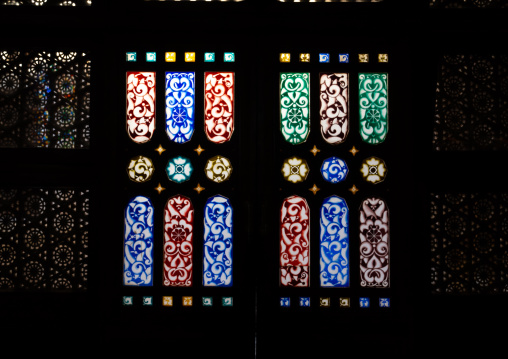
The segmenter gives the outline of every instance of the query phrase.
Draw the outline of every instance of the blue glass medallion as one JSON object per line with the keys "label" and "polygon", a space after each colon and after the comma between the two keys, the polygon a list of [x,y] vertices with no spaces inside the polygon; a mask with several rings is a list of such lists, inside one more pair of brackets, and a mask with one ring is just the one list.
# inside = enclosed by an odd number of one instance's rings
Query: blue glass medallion
{"label": "blue glass medallion", "polygon": [[233,244],[233,210],[228,198],[219,195],[208,198],[204,212],[204,233],[203,274],[203,286],[213,286],[228,287],[232,286],[233,270],[232,264]]}
{"label": "blue glass medallion", "polygon": [[320,220],[320,279],[321,287],[349,287],[350,272],[349,259],[349,211],[345,200],[337,196],[332,196],[325,199],[321,207]]}
{"label": "blue glass medallion", "polygon": [[343,181],[346,177],[348,173],[348,168],[345,162],[341,159],[337,157],[331,157],[323,161],[321,168],[321,172],[322,176],[327,182],[336,183]]}
{"label": "blue glass medallion", "polygon": [[176,143],[184,143],[189,141],[193,135],[194,129],[195,97],[195,76],[194,72],[166,72],[166,132],[170,140]]}
{"label": "blue glass medallion", "polygon": [[126,209],[125,214],[124,253],[124,285],[135,286],[152,286],[153,262],[153,236],[154,226],[153,221],[154,209],[149,199],[142,196],[138,196],[131,200]]}

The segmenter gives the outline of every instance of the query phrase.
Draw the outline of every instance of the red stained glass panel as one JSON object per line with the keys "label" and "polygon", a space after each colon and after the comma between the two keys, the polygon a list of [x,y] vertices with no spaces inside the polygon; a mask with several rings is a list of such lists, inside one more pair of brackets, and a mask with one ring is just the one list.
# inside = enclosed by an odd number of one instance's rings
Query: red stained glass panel
{"label": "red stained glass panel", "polygon": [[144,143],[150,140],[155,130],[155,72],[127,72],[127,131],[131,139],[137,143]]}
{"label": "red stained glass panel", "polygon": [[216,143],[223,143],[230,140],[234,129],[234,72],[205,72],[205,133],[210,141]]}
{"label": "red stained glass panel", "polygon": [[280,286],[309,287],[310,230],[310,212],[308,204],[304,198],[297,196],[292,196],[285,199],[281,207],[280,216]]}
{"label": "red stained glass panel", "polygon": [[194,208],[189,198],[180,195],[176,195],[168,200],[164,213],[164,286],[192,286],[193,255],[193,224]]}

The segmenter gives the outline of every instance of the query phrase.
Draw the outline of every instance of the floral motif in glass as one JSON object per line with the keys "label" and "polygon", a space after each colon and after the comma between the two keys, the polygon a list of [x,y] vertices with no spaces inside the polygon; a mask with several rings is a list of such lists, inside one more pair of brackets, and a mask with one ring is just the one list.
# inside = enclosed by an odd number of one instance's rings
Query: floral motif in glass
{"label": "floral motif in glass", "polygon": [[151,286],[153,279],[153,221],[154,209],[150,200],[146,197],[142,196],[138,196],[131,200],[126,209],[125,214],[124,253],[124,285],[131,286]]}
{"label": "floral motif in glass", "polygon": [[365,181],[375,184],[383,181],[386,175],[387,171],[385,162],[381,159],[376,157],[371,157],[366,159],[362,163],[361,172]]}
{"label": "floral motif in glass", "polygon": [[137,143],[144,143],[149,141],[152,137],[155,130],[155,72],[127,72],[127,131],[130,138]]}
{"label": "floral motif in glass", "polygon": [[170,159],[166,168],[166,171],[169,179],[174,182],[180,183],[189,180],[190,177],[193,171],[192,165],[189,159],[180,156]]}
{"label": "floral motif in glass", "polygon": [[203,286],[209,286],[228,287],[232,286],[233,276],[233,209],[229,201],[229,199],[220,195],[216,195],[208,199],[205,206],[204,215],[204,233],[203,274]]}
{"label": "floral motif in glass", "polygon": [[233,168],[229,159],[219,155],[213,157],[208,160],[205,169],[205,173],[208,178],[216,183],[220,183],[229,179],[232,173]]}
{"label": "floral motif in glass", "polygon": [[320,107],[321,133],[324,140],[331,144],[338,144],[344,142],[348,134],[349,128],[349,105],[348,100],[349,78],[347,73],[322,73],[320,76]]}
{"label": "floral motif in glass", "polygon": [[184,143],[190,141],[194,131],[195,97],[195,76],[194,72],[166,72],[166,132],[170,140],[177,143]]}
{"label": "floral motif in glass", "polygon": [[164,212],[164,259],[163,278],[165,286],[192,286],[193,255],[193,229],[194,209],[192,203],[189,198],[179,195],[175,195],[168,200]]}
{"label": "floral motif in glass", "polygon": [[285,159],[282,168],[282,172],[284,179],[291,182],[296,183],[304,181],[308,177],[309,168],[306,160],[298,157],[293,157]]}
{"label": "floral motif in glass", "polygon": [[153,161],[152,163],[151,159],[143,156],[138,156],[131,159],[127,169],[127,174],[128,172],[129,179],[135,182],[141,183],[151,180],[154,170]]}
{"label": "floral motif in glass", "polygon": [[364,200],[360,208],[360,283],[362,287],[389,287],[389,213],[387,205],[382,199],[376,198],[369,198]]}
{"label": "floral motif in glass", "polygon": [[230,140],[234,130],[234,72],[205,72],[205,133],[210,141],[216,143],[223,143]]}
{"label": "floral motif in glass", "polygon": [[360,133],[362,140],[370,144],[378,144],[384,142],[388,131],[388,75],[385,73],[359,73],[359,111]]}
{"label": "floral motif in glass", "polygon": [[286,141],[295,145],[303,143],[307,140],[310,130],[310,92],[309,83],[310,73],[280,73],[280,128],[283,136]]}
{"label": "floral motif in glass", "polygon": [[345,200],[337,196],[332,196],[325,199],[321,207],[320,220],[320,282],[322,287],[349,287],[350,274],[349,255],[349,211]]}
{"label": "floral motif in glass", "polygon": [[310,245],[310,212],[308,204],[304,198],[297,196],[292,196],[285,199],[282,204],[280,212],[280,286],[305,287],[309,287]]}

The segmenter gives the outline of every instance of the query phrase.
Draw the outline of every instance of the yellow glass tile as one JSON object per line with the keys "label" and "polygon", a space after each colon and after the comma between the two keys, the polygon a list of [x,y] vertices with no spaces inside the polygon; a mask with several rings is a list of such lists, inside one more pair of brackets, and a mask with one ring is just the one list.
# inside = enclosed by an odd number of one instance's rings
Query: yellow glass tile
{"label": "yellow glass tile", "polygon": [[173,297],[171,296],[163,296],[163,306],[173,306]]}
{"label": "yellow glass tile", "polygon": [[185,52],[185,62],[195,62],[195,52]]}
{"label": "yellow glass tile", "polygon": [[185,296],[183,297],[182,298],[182,304],[183,306],[187,306],[188,307],[193,305],[193,297],[191,296]]}
{"label": "yellow glass tile", "polygon": [[300,62],[310,62],[310,54],[308,53],[300,53]]}
{"label": "yellow glass tile", "polygon": [[368,63],[369,61],[369,54],[360,54],[358,55],[359,57],[359,62],[364,63]]}
{"label": "yellow glass tile", "polygon": [[165,61],[168,62],[175,62],[176,60],[176,52],[166,52],[165,55]]}
{"label": "yellow glass tile", "polygon": [[387,63],[388,61],[388,54],[378,54],[378,62],[380,62]]}
{"label": "yellow glass tile", "polygon": [[280,62],[282,62],[289,63],[290,61],[290,53],[280,53]]}

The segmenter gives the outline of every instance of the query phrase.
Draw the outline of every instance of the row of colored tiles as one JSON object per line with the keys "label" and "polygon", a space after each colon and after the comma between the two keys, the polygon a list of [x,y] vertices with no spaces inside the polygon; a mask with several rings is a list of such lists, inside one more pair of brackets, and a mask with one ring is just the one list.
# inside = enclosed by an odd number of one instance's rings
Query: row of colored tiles
{"label": "row of colored tiles", "polygon": [[[358,300],[358,304],[360,308],[368,308],[374,305],[374,302],[368,297],[360,297]],[[172,296],[162,296],[162,306],[169,307],[176,306],[176,299]],[[351,308],[351,298],[347,297],[340,297],[336,302],[340,308]],[[194,306],[194,296],[181,296],[181,306],[186,307],[190,307]],[[332,307],[332,298],[328,297],[319,297],[319,307]],[[300,307],[311,307],[311,297],[298,297],[298,303]],[[214,297],[205,296],[201,298],[201,303],[203,307],[212,307],[214,302]],[[154,306],[154,296],[143,296],[141,299],[141,305],[146,306]],[[383,308],[390,308],[390,298],[383,297],[378,299],[378,307]],[[233,307],[233,297],[221,297],[220,304],[224,307]],[[122,302],[124,306],[135,306],[135,298],[132,296],[124,296]],[[291,306],[291,297],[280,297],[280,307],[287,308]]]}
{"label": "row of colored tiles", "polygon": [[[196,62],[196,52],[184,52],[183,58],[184,62]],[[217,58],[214,52],[204,52],[203,62],[216,62]],[[177,56],[176,52],[165,52],[164,56],[165,62],[177,62]],[[317,58],[318,58],[319,63],[330,63],[331,59],[330,53],[319,53]],[[223,62],[235,62],[235,52],[223,52]],[[298,57],[299,62],[310,63],[311,61],[311,53],[299,53]],[[291,53],[279,53],[279,61],[282,63],[291,63]],[[157,57],[156,52],[145,52],[145,62],[156,62]],[[136,62],[138,59],[137,52],[126,52],[126,62]],[[358,54],[358,62],[363,63],[370,63],[370,54],[366,53]],[[350,57],[349,53],[338,54],[338,63],[349,63]],[[381,63],[388,63],[388,54],[384,53],[379,53],[377,56],[377,61]]]}
{"label": "row of colored tiles", "polygon": [[[142,156],[138,156],[131,159],[127,168],[127,173],[130,180],[137,183],[143,183],[150,180],[155,170],[154,164],[150,158]],[[213,182],[220,183],[229,179],[233,170],[230,160],[222,156],[218,155],[209,159],[205,166],[205,173],[207,178]],[[346,161],[334,156],[324,160],[320,169],[321,174],[324,180],[331,183],[337,183],[345,180],[349,171]],[[310,169],[305,158],[295,157],[285,159],[281,171],[285,180],[294,183],[298,183],[306,180]],[[166,173],[170,181],[180,183],[189,180],[195,168],[187,157],[178,156],[169,160],[166,169]],[[383,181],[386,174],[386,164],[382,159],[375,157],[366,158],[362,163],[361,171],[364,180],[375,184]]]}

